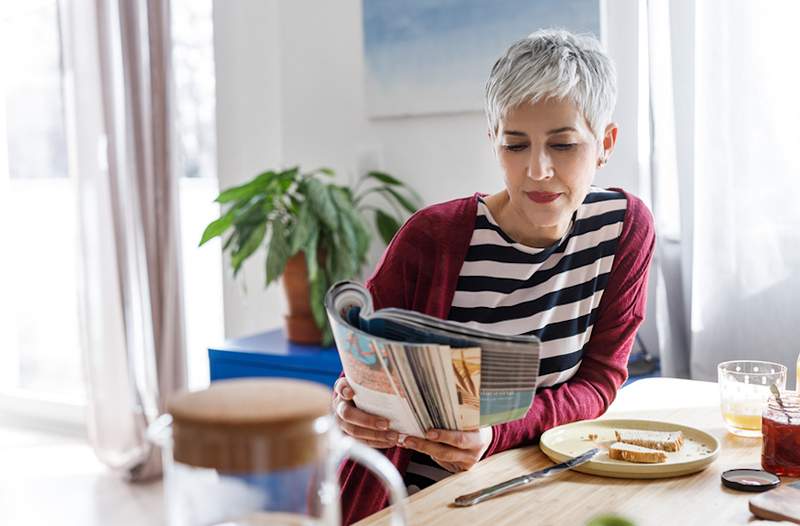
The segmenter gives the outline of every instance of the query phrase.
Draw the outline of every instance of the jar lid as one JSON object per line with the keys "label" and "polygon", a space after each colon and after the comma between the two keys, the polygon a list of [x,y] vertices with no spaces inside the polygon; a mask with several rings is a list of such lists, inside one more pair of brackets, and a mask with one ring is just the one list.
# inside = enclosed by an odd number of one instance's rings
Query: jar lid
{"label": "jar lid", "polygon": [[332,398],[331,391],[319,384],[301,380],[269,378],[225,380],[214,382],[206,389],[193,392],[181,392],[168,400],[167,409],[173,419],[173,456],[175,461],[198,467],[206,467],[233,473],[257,473],[290,468],[312,462],[325,454],[327,431],[332,424],[329,416]]}
{"label": "jar lid", "polygon": [[790,391],[783,391],[781,394],[781,403],[778,403],[777,399],[774,395],[770,395],[768,399],[768,405],[770,409],[779,410],[791,415],[793,418],[796,415],[800,415],[800,397],[796,392]]}
{"label": "jar lid", "polygon": [[751,492],[762,492],[774,488],[780,484],[780,478],[773,474],[763,470],[757,469],[731,469],[722,473],[722,482],[726,487],[740,491]]}

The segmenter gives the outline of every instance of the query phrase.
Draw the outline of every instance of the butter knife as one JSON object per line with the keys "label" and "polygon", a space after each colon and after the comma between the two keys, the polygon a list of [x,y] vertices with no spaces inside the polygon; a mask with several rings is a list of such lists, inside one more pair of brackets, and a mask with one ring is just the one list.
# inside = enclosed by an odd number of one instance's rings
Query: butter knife
{"label": "butter knife", "polygon": [[455,506],[465,507],[477,504],[483,501],[505,493],[512,490],[528,484],[533,481],[553,475],[580,465],[590,460],[600,452],[599,448],[594,448],[584,453],[561,463],[534,472],[514,478],[486,488],[464,495],[457,497],[454,501]]}

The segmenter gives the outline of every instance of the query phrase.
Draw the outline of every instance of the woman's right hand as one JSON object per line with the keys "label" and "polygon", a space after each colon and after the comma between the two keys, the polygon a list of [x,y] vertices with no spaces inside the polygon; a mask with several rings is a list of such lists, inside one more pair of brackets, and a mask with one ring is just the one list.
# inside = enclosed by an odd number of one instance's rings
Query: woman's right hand
{"label": "woman's right hand", "polygon": [[334,385],[333,409],[338,424],[342,432],[372,447],[381,449],[397,446],[398,433],[389,429],[389,421],[382,417],[365,412],[357,408],[353,402],[354,393],[345,377],[340,377]]}

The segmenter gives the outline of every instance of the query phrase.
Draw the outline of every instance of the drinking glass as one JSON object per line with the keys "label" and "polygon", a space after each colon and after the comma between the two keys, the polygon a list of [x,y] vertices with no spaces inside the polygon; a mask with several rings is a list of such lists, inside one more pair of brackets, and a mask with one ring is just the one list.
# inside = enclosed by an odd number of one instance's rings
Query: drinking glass
{"label": "drinking glass", "polygon": [[775,384],[783,391],[786,385],[787,369],[784,365],[772,362],[752,360],[736,360],[724,362],[718,365],[718,380],[720,391],[721,411],[727,430],[735,435],[747,437],[761,437],[761,431],[762,427],[761,416],[770,394],[770,385]]}

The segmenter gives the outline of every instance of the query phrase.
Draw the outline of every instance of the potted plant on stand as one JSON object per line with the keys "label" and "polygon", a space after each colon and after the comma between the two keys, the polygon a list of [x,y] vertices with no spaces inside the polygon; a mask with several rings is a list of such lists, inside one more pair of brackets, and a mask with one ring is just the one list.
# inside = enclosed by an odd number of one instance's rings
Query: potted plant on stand
{"label": "potted plant on stand", "polygon": [[[365,219],[369,214],[374,218],[376,229],[387,245],[403,222],[403,215],[414,212],[422,205],[419,196],[411,188],[388,174],[373,171],[361,176],[353,188],[335,184],[331,179],[335,172],[325,168],[306,173],[296,167],[281,171],[266,171],[241,185],[223,190],[215,200],[223,206],[223,214],[207,226],[201,238],[200,245],[218,236],[223,236],[223,251],[229,254],[233,276],[237,275],[245,261],[253,255],[260,246],[266,245],[265,286],[282,276],[289,307],[286,317],[287,339],[296,343],[331,345],[332,337],[323,305],[324,294],[333,283],[357,276],[365,261],[372,237]],[[381,196],[388,207],[379,207],[365,198],[373,194]]]}

